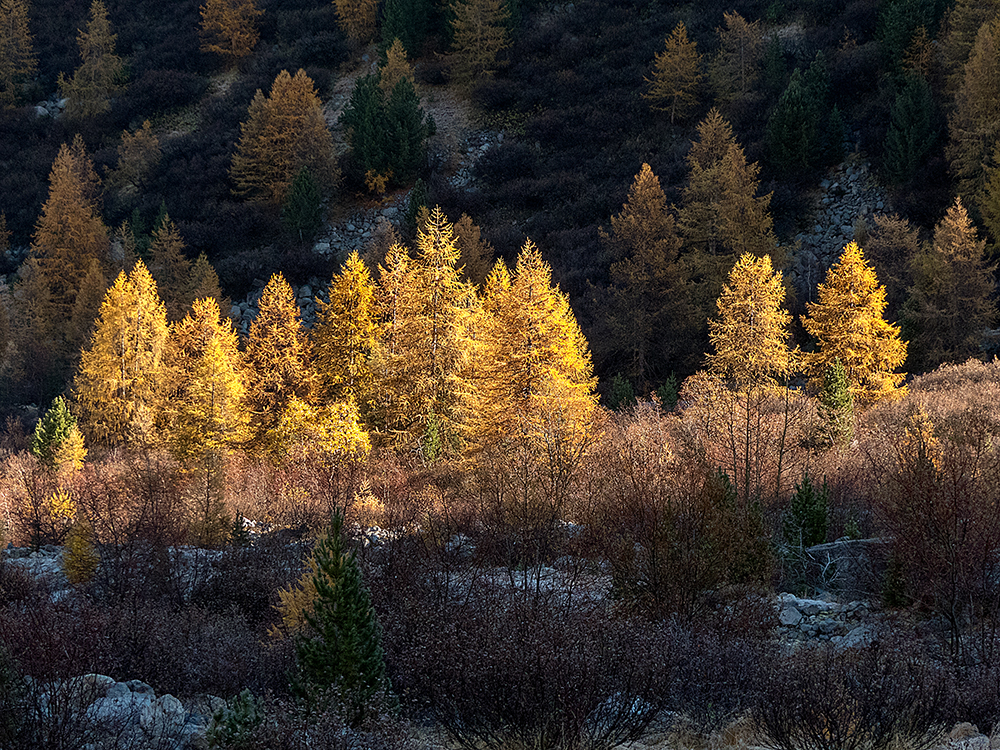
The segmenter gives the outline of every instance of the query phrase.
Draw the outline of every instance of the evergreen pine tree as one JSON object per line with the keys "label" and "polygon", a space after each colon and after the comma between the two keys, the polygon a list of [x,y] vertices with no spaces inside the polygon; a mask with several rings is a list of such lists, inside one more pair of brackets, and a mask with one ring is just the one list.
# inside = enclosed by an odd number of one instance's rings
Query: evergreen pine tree
{"label": "evergreen pine tree", "polygon": [[923,78],[913,75],[907,75],[890,111],[890,123],[884,144],[883,170],[893,183],[902,184],[909,180],[923,164],[938,138],[939,130],[937,126],[935,108],[930,87]]}
{"label": "evergreen pine tree", "polygon": [[854,432],[854,405],[845,369],[838,358],[829,363],[824,371],[822,387],[818,395],[819,405],[819,415],[823,422],[821,430],[821,439],[825,445],[842,445],[850,442]]}
{"label": "evergreen pine tree", "polygon": [[332,692],[345,711],[345,719],[350,726],[357,726],[377,713],[389,687],[381,644],[381,631],[354,552],[345,550],[342,534],[343,517],[338,509],[333,515],[328,532],[317,544],[313,554],[317,570],[313,578],[316,595],[311,611],[306,610],[305,618],[309,627],[308,634],[297,635],[295,644],[298,672],[294,685],[296,691],[314,708]]}
{"label": "evergreen pine tree", "polygon": [[298,236],[300,242],[312,239],[322,226],[323,219],[322,210],[322,196],[314,178],[308,168],[302,167],[296,175],[292,183],[282,209],[282,221],[289,230]]}
{"label": "evergreen pine tree", "polygon": [[385,121],[387,130],[385,141],[388,146],[388,160],[395,184],[408,184],[416,175],[424,160],[425,152],[424,143],[430,132],[429,126],[412,83],[408,78],[402,77],[394,88],[386,103],[386,117]]}
{"label": "evergreen pine tree", "polygon": [[814,486],[808,474],[804,474],[800,483],[796,484],[783,524],[783,533],[787,542],[794,547],[807,548],[826,542],[828,522],[829,489],[826,480],[819,489]]}
{"label": "evergreen pine tree", "polygon": [[28,22],[28,10],[26,0],[0,0],[0,107],[8,108],[16,105],[22,97],[24,84],[32,79],[37,70],[37,62],[33,50],[33,42]]}
{"label": "evergreen pine tree", "polygon": [[71,430],[76,424],[76,420],[70,412],[64,398],[60,396],[55,399],[35,428],[30,447],[30,452],[44,464],[51,468],[55,468],[55,457],[59,447],[67,438]]}
{"label": "evergreen pine tree", "polygon": [[385,0],[382,12],[381,49],[388,50],[395,39],[399,39],[410,58],[420,57],[428,28],[427,20],[431,16],[432,8],[429,0]]}

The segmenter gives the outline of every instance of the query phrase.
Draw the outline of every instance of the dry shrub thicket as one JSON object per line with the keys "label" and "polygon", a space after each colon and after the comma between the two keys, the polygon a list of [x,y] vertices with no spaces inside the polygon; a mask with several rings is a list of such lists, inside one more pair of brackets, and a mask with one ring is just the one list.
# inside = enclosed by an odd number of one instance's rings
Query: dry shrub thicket
{"label": "dry shrub thicket", "polygon": [[[234,454],[228,459],[222,513],[233,534],[215,549],[190,547],[200,524],[188,474],[157,452],[97,456],[72,475],[56,476],[21,450],[4,456],[0,496],[9,539],[16,545],[59,543],[69,525],[51,501],[62,490],[69,515],[87,519],[102,560],[94,579],[59,597],[9,562],[0,566],[0,651],[12,677],[0,697],[30,719],[43,682],[94,672],[147,681],[160,693],[266,696],[266,717],[246,747],[397,745],[400,717],[444,727],[462,747],[599,748],[637,737],[653,727],[677,732],[718,733],[737,718],[758,742],[779,750],[882,748],[901,738],[919,748],[951,721],[968,718],[987,728],[1000,717],[997,617],[1000,533],[1000,365],[969,362],[914,379],[904,400],[860,414],[852,444],[820,450],[810,438],[818,419],[813,401],[797,391],[736,396],[707,381],[689,383],[673,413],[653,401],[603,416],[587,450],[567,462],[519,455],[492,466],[381,451],[350,465],[302,455],[279,465]],[[285,680],[294,660],[292,639],[269,636],[280,619],[278,594],[298,582],[314,540],[335,508],[342,508],[384,633],[383,644],[398,711],[371,735],[342,732],[335,712],[310,722],[294,707]],[[869,576],[871,601],[889,594],[912,605],[874,629],[871,646],[801,646],[791,657],[779,642],[769,592],[782,585],[782,522],[794,486],[805,475],[830,486],[830,542],[850,529],[884,540],[893,577]],[[19,733],[53,748],[82,741],[80,718],[69,712]],[[232,520],[245,517],[258,523],[252,534]]]}

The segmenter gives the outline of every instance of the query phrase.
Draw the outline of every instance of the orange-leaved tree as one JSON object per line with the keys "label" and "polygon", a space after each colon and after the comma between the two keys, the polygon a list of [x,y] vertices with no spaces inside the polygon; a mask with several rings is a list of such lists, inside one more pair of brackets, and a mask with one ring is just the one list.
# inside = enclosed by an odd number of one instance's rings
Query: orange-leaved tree
{"label": "orange-leaved tree", "polygon": [[122,272],[105,296],[89,347],[83,351],[74,387],[80,422],[86,434],[96,443],[108,446],[128,444],[149,445],[155,441],[157,424],[161,416],[164,392],[168,384],[163,358],[168,334],[165,308],[157,293],[155,281],[140,260],[129,274]]}
{"label": "orange-leaved tree", "polygon": [[802,320],[804,328],[818,341],[818,351],[806,355],[806,368],[817,386],[821,385],[825,369],[839,359],[845,371],[855,403],[860,406],[870,405],[887,398],[900,398],[906,391],[901,386],[905,376],[894,372],[906,359],[906,342],[901,339],[899,327],[884,320],[885,291],[865,259],[862,249],[852,241],[845,248],[838,262],[829,269],[825,282],[818,286],[818,302],[806,304],[807,314]]}
{"label": "orange-leaved tree", "polygon": [[304,166],[318,185],[327,190],[334,188],[340,180],[332,141],[313,82],[302,69],[293,76],[283,69],[277,76],[267,97],[258,89],[248,109],[248,118],[241,126],[241,133],[232,162],[230,173],[237,194],[278,207],[284,202],[294,178]]}
{"label": "orange-leaved tree", "polygon": [[670,112],[671,124],[678,117],[683,118],[697,103],[696,91],[702,78],[700,67],[700,56],[695,42],[689,38],[684,23],[680,21],[665,41],[665,49],[655,56],[652,77],[646,79],[650,89],[643,97],[653,102],[653,108]]}
{"label": "orange-leaved tree", "polygon": [[258,21],[264,12],[257,8],[254,0],[206,0],[206,4],[200,7],[203,41],[202,50],[222,56],[231,67],[251,53],[259,40]]}

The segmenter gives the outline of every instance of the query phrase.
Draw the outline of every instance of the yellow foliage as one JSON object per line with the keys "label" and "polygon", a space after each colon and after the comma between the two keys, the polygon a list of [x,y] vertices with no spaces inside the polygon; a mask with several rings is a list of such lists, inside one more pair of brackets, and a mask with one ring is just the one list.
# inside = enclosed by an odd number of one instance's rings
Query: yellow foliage
{"label": "yellow foliage", "polygon": [[124,69],[122,59],[114,53],[116,36],[112,33],[106,6],[102,0],[94,0],[90,9],[90,19],[85,30],[78,32],[77,40],[83,62],[69,81],[60,73],[57,85],[68,99],[66,115],[73,118],[88,118],[108,111],[111,107],[111,100],[122,88],[120,79]]}
{"label": "yellow foliage", "polygon": [[385,193],[389,182],[392,178],[392,169],[388,170],[384,173],[378,173],[371,169],[366,171],[365,176],[365,184],[368,190],[375,194],[380,195]]}
{"label": "yellow foliage", "polygon": [[312,613],[317,593],[314,578],[320,575],[317,563],[313,554],[306,561],[306,569],[300,577],[297,583],[288,588],[278,590],[279,602],[275,607],[281,617],[281,626],[273,626],[269,631],[269,635],[273,638],[280,639],[301,629],[306,625],[306,613]]}
{"label": "yellow foliage", "polygon": [[386,60],[379,70],[379,86],[387,102],[398,83],[405,78],[414,86],[416,92],[416,85],[412,66],[408,60],[405,48],[400,40],[396,37],[386,53]]}
{"label": "yellow foliage", "polygon": [[89,525],[83,519],[73,524],[65,540],[65,551],[63,559],[63,569],[70,583],[75,585],[86,583],[93,579],[99,565],[100,560],[99,555],[93,541],[93,533]]}
{"label": "yellow foliage", "polygon": [[267,452],[277,458],[283,458],[295,450],[344,459],[354,459],[366,457],[371,449],[369,436],[359,422],[357,408],[353,401],[342,402],[323,406],[313,406],[298,398],[293,396],[286,405],[277,424],[267,434],[265,441]]}
{"label": "yellow foliage", "polygon": [[72,521],[76,513],[77,508],[76,503],[69,492],[63,488],[59,488],[48,497],[43,506],[42,510],[46,517],[54,523]]}
{"label": "yellow foliage", "polygon": [[85,446],[83,436],[75,423],[69,429],[65,438],[58,444],[53,454],[53,464],[58,474],[62,475],[73,473],[81,469],[88,452]]}
{"label": "yellow foliage", "polygon": [[837,359],[842,363],[856,404],[861,406],[870,405],[887,398],[900,398],[906,391],[901,385],[905,375],[892,372],[902,365],[906,357],[906,344],[900,337],[900,327],[887,323],[882,316],[885,306],[885,291],[866,262],[861,248],[854,242],[847,244],[839,261],[829,269],[825,282],[818,286],[818,302],[806,304],[807,314],[802,320],[804,328],[817,339],[819,350],[806,356],[806,367],[816,385],[821,387],[824,370]]}
{"label": "yellow foliage", "polygon": [[372,39],[376,31],[378,0],[333,0],[339,24],[345,33],[351,40],[364,43]]}
{"label": "yellow foliage", "polygon": [[709,337],[716,352],[706,357],[708,369],[732,382],[739,388],[751,386],[767,386],[788,378],[793,369],[793,356],[788,346],[789,327],[792,318],[783,308],[785,290],[781,274],[773,269],[769,255],[758,259],[747,253],[742,256],[733,268],[717,302],[718,318],[709,321]]}

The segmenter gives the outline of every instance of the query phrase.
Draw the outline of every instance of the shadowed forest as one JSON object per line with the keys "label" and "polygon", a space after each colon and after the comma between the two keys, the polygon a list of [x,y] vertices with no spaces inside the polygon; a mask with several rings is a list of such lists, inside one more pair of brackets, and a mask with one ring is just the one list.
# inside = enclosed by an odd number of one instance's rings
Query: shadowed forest
{"label": "shadowed forest", "polygon": [[[759,745],[777,750],[923,750],[963,739],[946,731],[966,721],[988,733],[1000,717],[1000,373],[995,275],[1000,244],[1000,4],[967,0],[863,0],[712,4],[518,0],[211,0],[170,4],[0,1],[0,541],[0,748],[323,747],[610,748],[626,742],[690,747]],[[186,701],[175,728],[113,692],[128,680]],[[352,250],[330,244],[346,230],[360,237]],[[445,102],[465,118],[435,121]]]}

